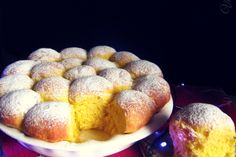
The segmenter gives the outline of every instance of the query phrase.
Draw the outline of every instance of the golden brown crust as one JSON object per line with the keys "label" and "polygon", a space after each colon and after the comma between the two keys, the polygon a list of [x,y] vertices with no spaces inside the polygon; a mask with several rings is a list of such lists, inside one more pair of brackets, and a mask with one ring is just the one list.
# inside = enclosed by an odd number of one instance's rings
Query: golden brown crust
{"label": "golden brown crust", "polygon": [[132,88],[134,89],[142,92],[146,94],[154,100],[156,104],[156,112],[159,112],[163,107],[170,99],[171,95],[170,88],[168,82],[163,79],[163,78],[158,76],[154,74],[153,77],[147,76],[144,77],[138,80],[138,84],[137,84]]}

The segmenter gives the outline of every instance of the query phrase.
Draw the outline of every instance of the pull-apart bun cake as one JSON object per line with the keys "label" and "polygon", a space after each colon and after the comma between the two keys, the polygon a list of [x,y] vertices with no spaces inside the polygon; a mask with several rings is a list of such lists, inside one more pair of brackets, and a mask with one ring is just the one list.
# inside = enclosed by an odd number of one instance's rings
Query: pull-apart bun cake
{"label": "pull-apart bun cake", "polygon": [[107,46],[97,46],[88,51],[78,47],[67,48],[59,52],[49,48],[41,48],[31,53],[26,60],[17,61],[7,66],[2,73],[0,81],[0,122],[4,125],[18,129],[26,135],[35,138],[50,142],[66,141],[73,142],[82,142],[81,134],[87,130],[96,130],[104,133],[110,136],[117,134],[133,133],[145,125],[151,120],[152,116],[160,111],[171,98],[170,89],[169,85],[163,77],[161,69],[155,64],[149,61],[141,59],[133,53],[125,51],[117,52],[114,48]]}

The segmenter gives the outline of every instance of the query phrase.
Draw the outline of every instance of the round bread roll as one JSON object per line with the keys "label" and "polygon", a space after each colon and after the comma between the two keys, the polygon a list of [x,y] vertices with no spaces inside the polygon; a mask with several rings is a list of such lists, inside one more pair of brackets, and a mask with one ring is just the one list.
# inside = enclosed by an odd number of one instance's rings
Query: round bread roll
{"label": "round bread roll", "polygon": [[67,70],[81,65],[83,61],[81,59],[77,58],[68,58],[63,60],[60,62],[63,66],[64,64],[65,69]]}
{"label": "round bread roll", "polygon": [[230,117],[224,113],[217,107],[213,105],[209,104],[201,103],[194,103],[186,106],[182,109],[177,112],[171,119],[169,125],[169,129],[170,135],[173,141],[174,149],[174,156],[183,157],[197,156],[202,157],[227,157],[225,156],[231,157],[235,157],[235,146],[236,142],[235,137],[235,128],[234,123]]}
{"label": "round bread roll", "polygon": [[83,61],[87,59],[87,54],[86,50],[78,47],[71,47],[63,49],[60,53],[61,53],[61,57],[62,59],[73,58],[77,58],[82,60]]}
{"label": "round bread roll", "polygon": [[77,67],[76,67],[69,70],[64,73],[64,77],[69,80],[71,81],[76,79],[80,77],[87,76],[96,75],[96,72],[94,68],[90,66],[86,65],[82,65]]}
{"label": "round bread roll", "polygon": [[110,68],[115,68],[116,66],[116,64],[105,59],[100,58],[96,57],[92,58],[91,58],[86,61],[85,64],[86,65],[92,66],[96,71],[97,72],[98,72],[105,69]]}
{"label": "round bread roll", "polygon": [[57,76],[55,77],[51,77],[40,80],[34,87],[33,89],[40,94],[43,100],[46,101],[59,101],[68,102],[68,94],[70,81],[63,78],[64,77]]}
{"label": "round bread roll", "polygon": [[16,90],[8,93],[1,97],[0,102],[0,111],[1,109],[0,116],[0,121],[4,124],[11,127],[19,129],[21,129],[21,125],[24,117],[27,111],[31,108],[36,104],[40,102],[40,95],[34,91],[30,89],[24,89],[20,90]]}
{"label": "round bread roll", "polygon": [[116,51],[115,49],[109,46],[96,46],[91,49],[90,50],[88,54],[89,59],[90,58],[97,57],[105,59],[109,59]]}
{"label": "round bread roll", "polygon": [[151,62],[144,60],[136,60],[138,61],[133,61],[127,64],[124,68],[126,70],[130,73],[133,79],[143,76],[151,74],[157,74],[161,77],[163,77],[163,75],[161,69],[155,64]]}
{"label": "round bread roll", "polygon": [[99,75],[105,78],[111,82],[112,84],[113,82],[114,90],[117,92],[128,89],[130,89],[132,85],[132,80],[131,76],[126,70],[118,68],[108,68],[110,69],[106,69],[100,72]]}
{"label": "round bread roll", "polygon": [[38,61],[44,61],[48,62],[59,61],[61,60],[61,56],[60,53],[59,53],[56,51],[50,48],[41,48],[39,49],[38,49],[30,54],[28,57],[28,59]]}
{"label": "round bread roll", "polygon": [[146,94],[154,100],[156,105],[156,112],[159,112],[170,99],[171,95],[170,88],[168,82],[166,81],[161,77],[155,74],[151,75],[149,75],[139,78],[138,83],[135,84],[137,85],[134,85],[133,89],[140,91]]}
{"label": "round bread roll", "polygon": [[20,60],[18,61],[17,61],[7,66],[4,70],[2,74],[2,77],[10,75],[17,74],[30,75],[30,72],[33,66],[41,62],[37,62],[32,60]]}
{"label": "round bread roll", "polygon": [[43,102],[45,103],[41,103],[37,104],[33,107],[26,113],[25,118],[23,122],[23,129],[24,133],[30,136],[50,142],[67,141],[74,141],[75,139],[74,133],[75,129],[75,124],[72,110],[72,106],[70,104],[62,102]]}
{"label": "round bread roll", "polygon": [[0,79],[0,97],[7,93],[15,90],[24,89],[29,89],[33,86],[34,82],[33,81],[29,76],[20,74],[16,74],[12,75],[6,76]]}
{"label": "round bread roll", "polygon": [[38,81],[44,78],[55,76],[63,76],[63,74],[65,70],[64,66],[62,64],[55,62],[44,62],[46,63],[41,63],[34,66],[31,71],[31,78],[36,81]]}
{"label": "round bread roll", "polygon": [[131,133],[136,131],[142,127],[147,124],[147,123],[151,118],[153,114],[155,111],[155,104],[153,100],[145,94],[141,92],[133,90],[126,90],[119,93],[115,96],[113,100],[110,104],[107,109],[107,113],[106,122],[104,126],[104,130],[111,134],[124,133]]}
{"label": "round bread roll", "polygon": [[111,82],[100,76],[88,76],[86,77],[81,77],[73,81],[69,89],[69,100],[71,104],[75,105],[75,109],[77,117],[78,120],[79,118],[79,123],[80,129],[85,129],[100,128],[103,122],[103,118],[105,114],[104,110],[108,103],[112,98],[113,92],[113,86]]}
{"label": "round bread roll", "polygon": [[115,53],[111,56],[110,61],[115,62],[121,67],[123,67],[128,63],[132,61],[140,60],[139,57],[138,57],[132,53],[127,51],[122,51]]}

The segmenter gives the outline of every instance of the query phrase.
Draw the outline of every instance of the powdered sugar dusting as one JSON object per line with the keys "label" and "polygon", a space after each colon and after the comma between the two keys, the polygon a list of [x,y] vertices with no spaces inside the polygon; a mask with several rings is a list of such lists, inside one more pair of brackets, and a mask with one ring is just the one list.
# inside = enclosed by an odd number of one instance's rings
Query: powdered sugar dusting
{"label": "powdered sugar dusting", "polygon": [[43,121],[48,122],[48,126],[43,126],[48,128],[52,127],[52,128],[56,126],[58,123],[62,124],[66,124],[70,121],[70,117],[71,111],[70,104],[62,102],[43,102],[45,103],[40,103],[35,105],[34,107],[29,110],[25,116],[24,125],[26,127],[42,127],[39,125],[41,125]]}
{"label": "powdered sugar dusting", "polygon": [[83,65],[76,67],[69,70],[64,73],[64,77],[69,80],[71,80],[71,81],[76,79],[80,77],[87,76],[96,75],[96,72],[94,68],[90,66],[86,65]]}
{"label": "powdered sugar dusting", "polygon": [[59,61],[61,58],[61,54],[54,50],[50,48],[41,48],[39,49],[38,49],[30,54],[28,57],[28,59],[38,61],[38,60],[43,61]]}
{"label": "powdered sugar dusting", "polygon": [[92,66],[96,71],[100,71],[108,68],[112,68],[116,67],[116,64],[105,59],[100,58],[96,57],[92,58],[88,60],[87,61],[85,64],[86,65]]}
{"label": "powdered sugar dusting", "polygon": [[130,87],[132,84],[132,80],[131,76],[126,70],[118,68],[108,68],[110,69],[106,69],[100,72],[99,75],[105,78],[111,82],[112,82],[115,87],[118,86],[116,87],[122,86],[126,86]]}
{"label": "powdered sugar dusting", "polygon": [[64,64],[65,69],[69,69],[73,68],[82,64],[83,60],[82,60],[78,58],[68,58],[63,60],[60,62],[63,66]]}
{"label": "powdered sugar dusting", "polygon": [[38,64],[33,67],[31,71],[31,75],[32,79],[37,80],[37,81],[47,77],[56,76],[62,76],[65,70],[64,66],[62,64],[55,62],[46,62],[44,63]]}
{"label": "powdered sugar dusting", "polygon": [[144,60],[136,60],[138,61],[133,61],[127,64],[124,68],[125,69],[129,72],[130,72],[133,78],[135,78],[146,75],[151,74],[157,74],[161,77],[163,77],[163,75],[161,69],[155,64],[151,62]]}
{"label": "powdered sugar dusting", "polygon": [[90,58],[95,57],[103,57],[108,55],[108,58],[105,59],[107,59],[113,54],[117,51],[113,48],[109,46],[107,46],[103,45],[105,46],[96,46],[91,49],[88,54],[89,59]]}
{"label": "powdered sugar dusting", "polygon": [[126,65],[128,63],[132,61],[140,60],[139,57],[138,57],[132,53],[127,51],[122,51],[115,53],[111,56],[110,60],[117,63],[122,67]]}
{"label": "powdered sugar dusting", "polygon": [[186,106],[182,109],[178,111],[174,117],[175,120],[183,120],[190,124],[190,125],[197,126],[206,126],[210,128],[208,129],[221,128],[229,128],[233,130],[235,130],[234,124],[232,120],[228,115],[223,112],[217,107],[213,105],[204,103],[193,103]]}
{"label": "powdered sugar dusting", "polygon": [[[153,100],[145,94],[141,92],[133,90],[124,90],[116,95],[114,99],[117,103],[119,105],[125,110],[129,111],[130,112],[139,111],[137,112],[146,112],[143,110],[138,110],[140,109],[146,105],[147,106],[148,106],[150,111],[154,112],[155,110],[155,104]],[[146,113],[142,113],[144,114]]]}
{"label": "powdered sugar dusting", "polygon": [[33,85],[34,82],[33,81],[29,76],[20,74],[14,74],[16,75],[12,75],[6,76],[0,79],[0,96],[2,96],[7,93],[11,91],[17,90],[20,89],[30,89]]}
{"label": "powdered sugar dusting", "polygon": [[78,58],[82,60],[86,60],[87,58],[87,54],[86,50],[78,47],[68,47],[70,48],[66,48],[61,51],[61,55],[62,59],[73,58]]}
{"label": "powdered sugar dusting", "polygon": [[12,116],[24,116],[25,113],[32,107],[36,104],[40,102],[40,95],[36,92],[30,89],[21,89],[23,90],[18,90],[10,92],[7,94],[1,97],[0,102],[0,111],[1,109],[0,116],[3,118],[9,118]]}
{"label": "powdered sugar dusting", "polygon": [[7,66],[4,70],[2,74],[2,76],[5,76],[15,74],[19,74],[30,75],[30,72],[33,66],[41,62],[37,62],[32,60],[20,60],[18,61],[17,61]]}
{"label": "powdered sugar dusting", "polygon": [[58,76],[59,77],[51,77],[40,80],[34,87],[34,90],[41,94],[43,97],[49,101],[65,101],[67,102],[69,87],[70,81]]}
{"label": "powdered sugar dusting", "polygon": [[100,76],[88,76],[86,77],[81,77],[72,82],[72,83],[69,90],[69,95],[70,97],[74,97],[78,94],[96,94],[103,93],[105,91],[110,91],[114,88],[113,87],[112,83],[107,80],[104,78]]}

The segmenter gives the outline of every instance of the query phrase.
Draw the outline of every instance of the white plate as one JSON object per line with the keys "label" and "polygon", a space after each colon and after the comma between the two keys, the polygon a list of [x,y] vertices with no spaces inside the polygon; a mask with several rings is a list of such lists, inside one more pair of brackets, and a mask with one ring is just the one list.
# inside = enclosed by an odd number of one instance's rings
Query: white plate
{"label": "white plate", "polygon": [[92,140],[81,143],[73,143],[62,141],[64,142],[51,143],[40,140],[26,136],[21,132],[16,129],[8,127],[0,123],[0,129],[5,133],[11,137],[15,139],[21,144],[27,148],[36,152],[47,156],[64,157],[71,156],[76,157],[87,156],[85,157],[94,156],[105,156],[110,155],[125,149],[132,145],[137,141],[142,139],[148,136],[154,132],[164,124],[169,118],[172,112],[173,108],[173,100],[171,99],[160,112],[156,114],[148,124],[137,131],[131,134],[127,134],[117,135],[106,141],[100,141]]}

